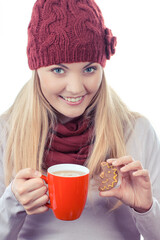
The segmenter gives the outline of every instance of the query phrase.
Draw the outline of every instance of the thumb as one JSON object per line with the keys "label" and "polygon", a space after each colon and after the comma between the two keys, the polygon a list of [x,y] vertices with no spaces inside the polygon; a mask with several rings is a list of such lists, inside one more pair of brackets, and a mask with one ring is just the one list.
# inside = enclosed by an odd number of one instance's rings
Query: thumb
{"label": "thumb", "polygon": [[119,186],[118,188],[114,188],[110,190],[106,191],[103,191],[102,193],[102,191],[99,193],[101,197],[115,197],[120,200],[121,199],[120,192]]}
{"label": "thumb", "polygon": [[20,179],[28,179],[32,178],[41,177],[42,173],[41,175],[41,172],[38,171],[31,168],[26,168],[21,170],[17,173],[17,174],[15,178]]}

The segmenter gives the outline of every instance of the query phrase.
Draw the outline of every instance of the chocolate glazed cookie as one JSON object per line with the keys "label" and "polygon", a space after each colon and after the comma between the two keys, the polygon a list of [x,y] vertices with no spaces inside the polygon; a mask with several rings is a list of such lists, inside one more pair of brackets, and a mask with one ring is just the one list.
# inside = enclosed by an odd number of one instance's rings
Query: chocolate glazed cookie
{"label": "chocolate glazed cookie", "polygon": [[116,186],[116,185],[118,181],[118,173],[117,168],[116,168],[110,164],[106,162],[102,162],[101,165],[102,171],[99,176],[100,177],[99,184],[99,191],[106,191],[111,189]]}

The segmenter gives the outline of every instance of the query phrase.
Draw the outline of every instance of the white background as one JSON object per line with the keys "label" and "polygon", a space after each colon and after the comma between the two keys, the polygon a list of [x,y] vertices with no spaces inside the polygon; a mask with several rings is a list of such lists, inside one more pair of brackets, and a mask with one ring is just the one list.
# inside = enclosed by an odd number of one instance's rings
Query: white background
{"label": "white background", "polygon": [[[136,0],[132,1],[124,0],[96,0],[102,10],[104,17],[106,26],[111,29],[113,33],[117,38],[118,43],[116,53],[107,63],[106,68],[107,81],[116,91],[131,110],[140,112],[148,118],[156,129],[159,135],[160,131],[160,89],[159,85],[160,79],[160,27],[159,0]],[[27,62],[26,50],[27,40],[27,29],[31,14],[33,4],[36,0],[0,0],[0,114],[6,110],[11,105],[20,89],[31,76],[31,72],[28,67]]]}
{"label": "white background", "polygon": [[[115,36],[117,36],[118,43],[116,53],[107,63],[105,71],[107,76],[107,80],[111,86],[115,89],[122,99],[129,107],[131,110],[140,112],[149,119],[159,134],[160,132],[160,88],[159,84],[160,80],[160,27],[159,0],[136,0],[132,1],[124,0],[96,0],[102,10],[104,17],[106,26],[110,28]],[[13,102],[17,94],[26,81],[31,77],[31,72],[28,67],[26,54],[27,36],[27,29],[30,18],[34,0],[0,0],[0,114],[4,112]]]}

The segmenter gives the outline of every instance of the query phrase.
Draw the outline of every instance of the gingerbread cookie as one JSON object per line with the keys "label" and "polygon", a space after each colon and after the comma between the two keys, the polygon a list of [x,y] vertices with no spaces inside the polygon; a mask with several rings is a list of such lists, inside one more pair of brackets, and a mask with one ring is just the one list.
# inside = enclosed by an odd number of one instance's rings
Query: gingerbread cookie
{"label": "gingerbread cookie", "polygon": [[99,191],[106,191],[112,189],[117,184],[118,180],[118,173],[117,168],[116,168],[110,164],[106,162],[103,162],[101,163],[102,171],[99,176],[100,177],[99,186]]}

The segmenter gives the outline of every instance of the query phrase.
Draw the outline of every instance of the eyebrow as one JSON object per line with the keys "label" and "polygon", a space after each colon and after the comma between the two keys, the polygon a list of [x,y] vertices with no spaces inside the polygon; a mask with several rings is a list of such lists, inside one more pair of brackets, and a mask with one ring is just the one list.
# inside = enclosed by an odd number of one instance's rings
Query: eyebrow
{"label": "eyebrow", "polygon": [[94,63],[92,62],[83,67],[83,69],[91,65],[92,64]]}
{"label": "eyebrow", "polygon": [[62,64],[56,64],[59,66],[63,67],[67,69],[70,69],[68,67]]}
{"label": "eyebrow", "polygon": [[[56,64],[59,66],[63,67],[67,69],[70,69],[68,67],[62,64]],[[94,63],[92,62],[83,67],[83,69],[91,65],[92,64]]]}

